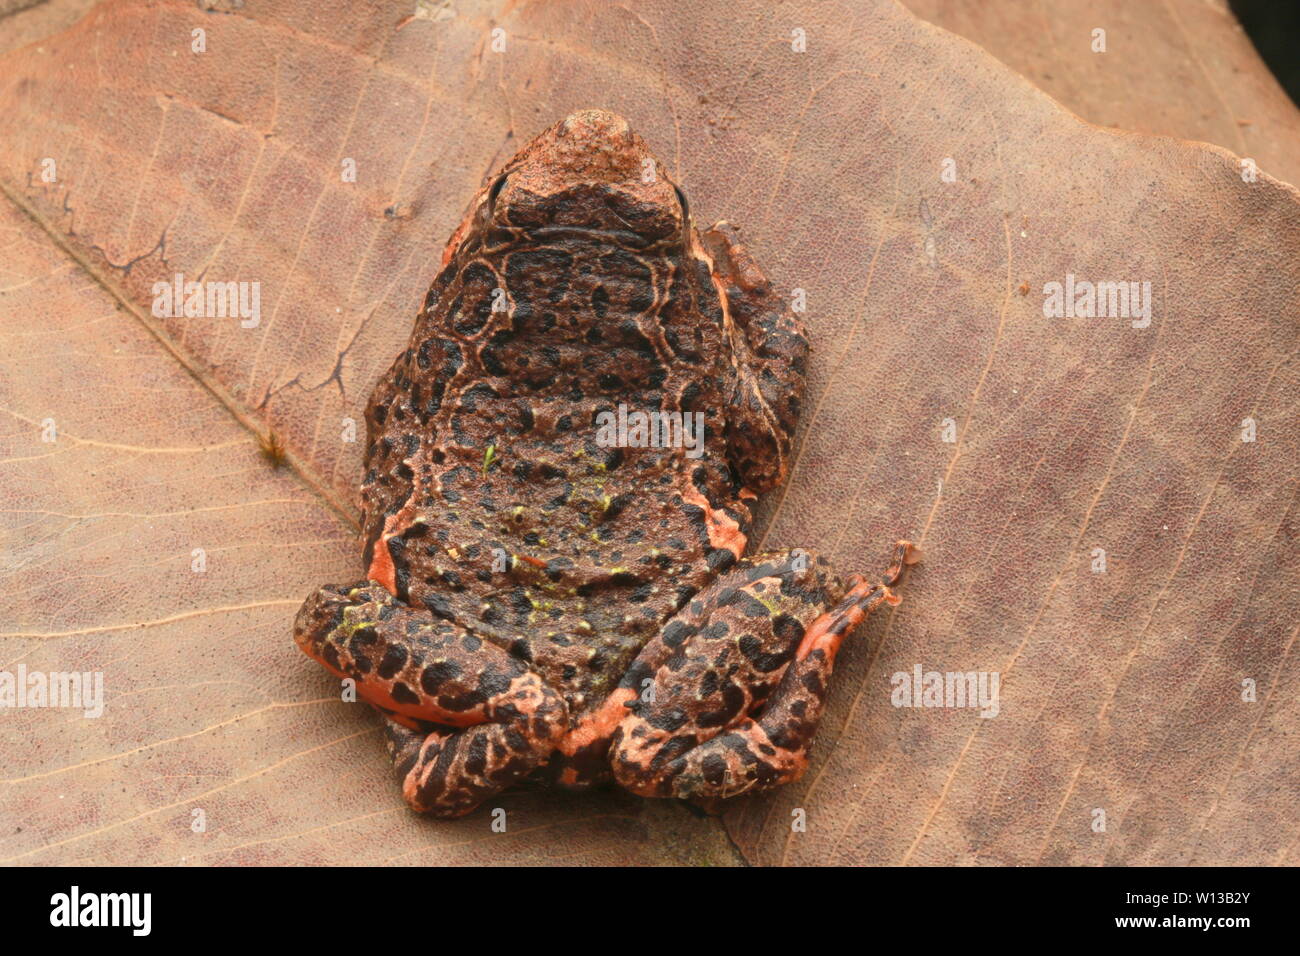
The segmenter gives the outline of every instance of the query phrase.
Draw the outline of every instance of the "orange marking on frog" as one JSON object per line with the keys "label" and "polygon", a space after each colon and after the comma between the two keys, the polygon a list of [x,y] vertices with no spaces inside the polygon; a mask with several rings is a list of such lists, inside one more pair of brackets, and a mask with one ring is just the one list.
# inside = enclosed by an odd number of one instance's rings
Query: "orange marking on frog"
{"label": "orange marking on frog", "polygon": [[375,549],[371,564],[367,571],[367,577],[383,586],[391,594],[396,594],[395,569],[386,542],[386,533],[381,535]]}
{"label": "orange marking on frog", "polygon": [[384,715],[397,724],[418,732],[422,729],[417,721],[404,715],[396,713],[393,713]]}
{"label": "orange marking on frog", "polygon": [[624,705],[636,697],[636,692],[630,688],[619,688],[614,691],[598,709],[588,714],[559,741],[558,748],[564,754],[571,756],[586,747],[599,740],[608,738],[628,712]]}
{"label": "orange marking on frog", "polygon": [[802,661],[815,650],[821,649],[832,664],[845,637],[865,618],[869,611],[882,601],[895,606],[901,601],[886,585],[874,585],[857,575],[850,579],[854,584],[837,607],[820,615],[810,624],[796,652],[796,659]]}
{"label": "orange marking on frog", "polygon": [[409,505],[395,514],[388,517],[374,549],[371,565],[367,570],[367,577],[384,587],[391,594],[396,596],[397,588],[395,575],[396,571],[387,543],[390,538],[400,536],[409,524],[403,522],[407,518]]}
{"label": "orange marking on frog", "polygon": [[487,718],[481,709],[459,712],[442,710],[429,701],[422,705],[411,705],[397,702],[391,695],[391,682],[382,682],[372,678],[356,677],[329,664],[318,651],[306,641],[300,641],[299,646],[307,656],[319,663],[330,673],[341,679],[351,679],[355,681],[358,694],[368,702],[392,712],[389,716],[403,725],[416,730],[420,729],[415,720],[425,720],[458,727],[467,727],[486,722]]}
{"label": "orange marking on frog", "polygon": [[723,509],[713,509],[704,495],[692,486],[682,493],[683,500],[700,508],[703,512],[710,544],[713,548],[730,550],[738,558],[743,555],[748,540],[741,530],[738,522]]}

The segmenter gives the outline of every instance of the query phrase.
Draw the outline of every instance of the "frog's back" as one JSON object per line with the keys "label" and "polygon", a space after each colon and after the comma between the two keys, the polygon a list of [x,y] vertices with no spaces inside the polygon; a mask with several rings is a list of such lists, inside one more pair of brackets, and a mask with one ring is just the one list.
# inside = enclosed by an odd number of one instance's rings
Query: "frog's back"
{"label": "frog's back", "polygon": [[[408,348],[389,375],[394,387],[376,398],[369,415],[374,441],[367,484],[367,539],[385,541],[366,558],[373,568],[390,560],[397,596],[465,624],[525,658],[580,711],[590,707],[618,682],[631,659],[681,604],[740,553],[748,514],[725,458],[720,411],[727,404],[723,321],[705,264],[686,255],[675,237],[649,237],[618,227],[630,210],[554,210],[544,219],[598,221],[603,228],[471,229],[434,285]],[[571,204],[610,203],[607,195],[596,189],[562,199]]]}

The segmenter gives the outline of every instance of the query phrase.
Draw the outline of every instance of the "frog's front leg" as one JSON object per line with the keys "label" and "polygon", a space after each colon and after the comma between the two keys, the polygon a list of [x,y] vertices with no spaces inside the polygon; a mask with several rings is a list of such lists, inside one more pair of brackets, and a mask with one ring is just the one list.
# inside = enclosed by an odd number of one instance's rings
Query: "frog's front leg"
{"label": "frog's front leg", "polygon": [[[295,621],[295,639],[302,650],[338,676],[355,679],[358,694],[390,716],[390,751],[404,780],[403,794],[412,808],[441,817],[456,817],[468,813],[488,797],[520,780],[547,759],[568,727],[568,708],[563,698],[516,657],[465,629],[398,601],[382,587],[369,583],[350,588],[323,587],[306,600]],[[425,734],[421,722],[438,723],[439,729]]]}
{"label": "frog's front leg", "polygon": [[804,328],[790,303],[776,290],[741,243],[736,229],[723,221],[701,234],[701,241],[712,262],[712,276],[726,304],[733,357],[725,436],[729,460],[736,468],[746,488],[760,494],[781,484],[790,466],[793,437],[803,396],[809,345]]}
{"label": "frog's front leg", "polygon": [[890,589],[914,558],[909,544],[900,541],[895,561],[882,582],[873,584],[855,575],[845,584],[834,575],[825,559],[802,552],[774,552],[746,559],[686,605],[647,646],[622,685],[628,711],[612,737],[610,757],[616,779],[624,787],[643,796],[695,798],[728,797],[785,783],[802,775],[823,708],[835,656],[844,637],[879,604],[899,602]]}

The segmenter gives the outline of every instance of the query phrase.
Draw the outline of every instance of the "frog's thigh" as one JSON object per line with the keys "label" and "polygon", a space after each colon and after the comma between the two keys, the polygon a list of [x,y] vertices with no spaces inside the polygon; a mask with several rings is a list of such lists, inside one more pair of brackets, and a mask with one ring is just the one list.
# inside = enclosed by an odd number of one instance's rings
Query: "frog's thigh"
{"label": "frog's thigh", "polygon": [[[359,696],[394,715],[390,719],[390,749],[404,780],[404,796],[413,809],[449,818],[471,812],[482,800],[520,780],[546,759],[568,726],[565,700],[520,660],[462,628],[434,617],[428,611],[404,606],[380,586],[364,585],[352,588],[322,588],[307,600],[295,624],[295,637],[302,649],[337,675],[355,679]],[[443,731],[421,734],[399,725],[428,720],[446,726]]]}
{"label": "frog's thigh", "polygon": [[855,579],[849,592],[821,558],[803,552],[767,554],[744,560],[686,606],[647,648],[624,682],[627,689],[639,691],[612,737],[611,760],[616,779],[626,788],[644,796],[724,797],[783,783],[801,776],[822,709],[837,643],[817,636],[836,632],[840,640],[872,605],[888,595],[882,587],[864,604],[868,585]]}

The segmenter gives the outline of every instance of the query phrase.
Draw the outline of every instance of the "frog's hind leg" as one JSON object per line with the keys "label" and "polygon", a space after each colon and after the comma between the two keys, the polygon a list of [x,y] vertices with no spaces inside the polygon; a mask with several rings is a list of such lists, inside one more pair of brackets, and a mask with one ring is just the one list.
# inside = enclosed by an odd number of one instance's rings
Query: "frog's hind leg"
{"label": "frog's hind leg", "polygon": [[[295,639],[303,650],[337,676],[355,679],[358,695],[388,714],[389,750],[404,780],[403,793],[411,808],[440,817],[457,817],[474,810],[483,800],[522,779],[548,758],[569,725],[566,701],[521,660],[463,628],[437,618],[425,610],[403,605],[379,585],[368,584],[350,588],[323,587],[307,599],[295,622]],[[426,722],[438,725],[436,731],[424,732]]]}
{"label": "frog's hind leg", "polygon": [[899,583],[907,567],[920,561],[921,553],[910,541],[900,540],[896,545],[894,559],[880,583],[875,584],[860,575],[851,575],[848,580],[849,589],[838,605],[818,617],[805,632],[796,654],[796,659],[801,661],[818,649],[825,657],[827,674],[844,639],[871,611],[882,603],[895,607],[902,600],[890,590]]}
{"label": "frog's hind leg", "polygon": [[[825,560],[802,552],[765,554],[744,561],[689,603],[646,648],[624,683],[631,689],[642,687],[614,734],[610,751],[615,777],[623,787],[645,796],[704,798],[728,797],[793,781],[803,774],[824,704],[836,652],[844,637],[870,612],[884,603],[898,603],[888,585],[850,577],[847,588],[831,571]],[[885,575],[896,583],[912,553],[900,541],[896,566]]]}

